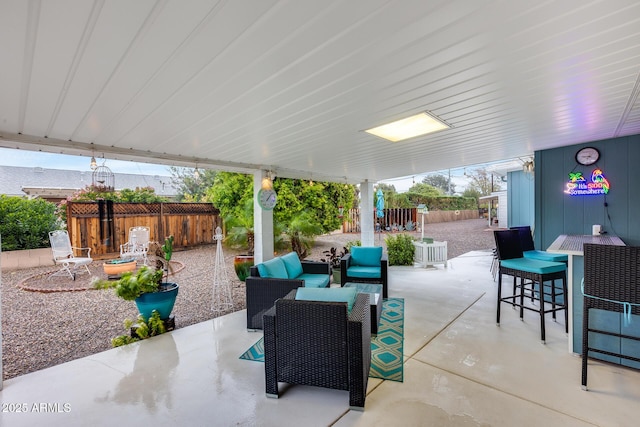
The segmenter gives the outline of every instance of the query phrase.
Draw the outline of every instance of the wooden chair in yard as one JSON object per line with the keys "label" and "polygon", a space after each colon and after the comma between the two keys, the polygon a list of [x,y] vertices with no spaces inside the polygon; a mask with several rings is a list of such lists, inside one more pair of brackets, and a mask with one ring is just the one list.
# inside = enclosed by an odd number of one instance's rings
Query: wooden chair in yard
{"label": "wooden chair in yard", "polygon": [[[61,270],[48,277],[63,275],[67,275],[75,280],[79,268],[83,267],[90,275],[90,271],[87,266],[94,260],[90,256],[91,248],[84,248],[72,247],[67,230],[56,230],[49,233],[49,237],[54,263],[62,265]],[[76,251],[86,251],[86,257],[77,257],[75,254]]]}

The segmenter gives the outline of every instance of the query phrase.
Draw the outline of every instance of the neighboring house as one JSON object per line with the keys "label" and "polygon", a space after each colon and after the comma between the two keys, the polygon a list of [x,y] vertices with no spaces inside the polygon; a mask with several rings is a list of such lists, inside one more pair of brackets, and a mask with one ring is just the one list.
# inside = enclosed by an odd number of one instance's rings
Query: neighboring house
{"label": "neighboring house", "polygon": [[[12,196],[27,196],[31,198],[38,197],[56,203],[91,184],[93,171],[80,171],[49,169],[38,167],[28,167],[0,166],[0,194]],[[120,190],[125,188],[132,189],[139,187],[152,187],[157,195],[173,200],[177,197],[178,191],[171,183],[171,176],[160,176],[114,173],[115,189]]]}
{"label": "neighboring house", "polygon": [[508,210],[508,200],[507,191],[499,191],[497,192],[493,192],[488,196],[483,196],[479,198],[479,203],[488,203],[490,207],[489,210],[489,227],[507,228]]}

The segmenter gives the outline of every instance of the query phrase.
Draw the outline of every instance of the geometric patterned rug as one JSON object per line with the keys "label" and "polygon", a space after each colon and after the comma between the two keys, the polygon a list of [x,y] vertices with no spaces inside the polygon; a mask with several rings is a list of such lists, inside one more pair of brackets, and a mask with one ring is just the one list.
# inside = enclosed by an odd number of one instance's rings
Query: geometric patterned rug
{"label": "geometric patterned rug", "polygon": [[[371,347],[372,357],[369,377],[402,382],[403,378],[403,347],[404,325],[404,298],[390,298],[383,300],[383,307],[377,337],[372,337]],[[241,355],[239,359],[264,362],[264,353],[263,338],[260,338],[254,345]]]}
{"label": "geometric patterned rug", "polygon": [[371,346],[372,354],[372,361],[369,376],[373,378],[380,378],[394,381],[403,382],[403,348],[404,326],[404,298],[388,298],[383,301],[383,308],[377,336],[372,338]]}

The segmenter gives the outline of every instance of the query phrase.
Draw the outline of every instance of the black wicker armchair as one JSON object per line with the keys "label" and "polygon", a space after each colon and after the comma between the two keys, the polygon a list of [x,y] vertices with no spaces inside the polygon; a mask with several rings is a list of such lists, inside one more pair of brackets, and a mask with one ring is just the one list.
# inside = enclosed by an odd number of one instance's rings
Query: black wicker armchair
{"label": "black wicker armchair", "polygon": [[295,300],[296,290],[276,302],[274,306],[264,315],[264,344],[266,391],[268,397],[279,397],[278,382],[293,384],[316,386],[349,391],[349,404],[352,409],[364,410],[366,392],[371,361],[371,336],[369,296],[364,294],[358,294],[351,312],[347,312],[347,303],[307,301]]}
{"label": "black wicker armchair", "polygon": [[[371,268],[370,266],[363,267],[359,265],[355,265],[354,258],[354,252],[357,250],[363,250],[380,249],[382,248],[368,247],[352,247],[352,253],[345,254],[341,259],[341,286],[344,286],[347,282],[368,283],[381,284],[383,292],[382,298],[388,298],[388,254],[381,251],[376,268],[379,268],[379,275],[375,276],[371,276],[370,274],[362,274],[361,270],[365,270]],[[354,269],[351,267],[357,267]]]}
{"label": "black wicker armchair", "polygon": [[[587,391],[587,379],[588,357],[602,358],[608,356],[622,359],[633,362],[640,363],[640,357],[634,350],[634,341],[639,343],[640,337],[636,333],[628,336],[628,328],[619,328],[617,333],[602,327],[602,323],[590,322],[591,309],[605,310],[622,314],[621,322],[630,321],[631,315],[640,315],[640,247],[591,244],[584,244],[583,320],[582,329],[582,388]],[[613,351],[611,346],[606,349],[599,346],[596,334],[617,338],[620,343],[618,348],[619,352]]]}

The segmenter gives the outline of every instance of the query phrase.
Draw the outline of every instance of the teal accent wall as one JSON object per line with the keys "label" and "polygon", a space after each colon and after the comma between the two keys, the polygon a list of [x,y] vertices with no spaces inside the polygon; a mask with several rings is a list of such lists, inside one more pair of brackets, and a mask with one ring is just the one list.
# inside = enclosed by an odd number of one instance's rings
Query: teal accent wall
{"label": "teal accent wall", "polygon": [[507,201],[508,199],[508,227],[529,225],[535,232],[534,188],[535,190],[534,179],[534,175],[530,174],[526,174],[522,171],[508,172]]}
{"label": "teal accent wall", "polygon": [[[535,152],[535,225],[534,241],[536,248],[545,250],[560,234],[592,234],[592,224],[600,224],[608,234],[620,237],[629,246],[640,246],[640,192],[637,173],[640,169],[640,135],[635,135]],[[572,196],[565,193],[569,172],[581,171],[588,178],[597,164],[611,185],[608,195]],[[582,295],[580,285],[584,270],[584,261],[582,256],[573,256],[573,275],[568,284],[573,290],[573,351],[579,353],[582,348]],[[640,316],[633,316],[632,323],[628,326],[624,324],[620,313],[591,310],[590,325],[600,329],[640,337]],[[638,354],[640,342],[599,334],[590,334],[590,346],[622,354]],[[596,147],[602,155],[596,165],[588,166],[577,165],[574,154],[580,149],[587,146]],[[640,369],[639,363],[605,355],[593,354],[591,356]]]}
{"label": "teal accent wall", "polygon": [[[592,224],[601,224],[608,234],[618,236],[628,245],[640,245],[640,184],[638,180],[640,168],[640,135],[635,135],[535,152],[535,216],[536,232],[533,239],[537,248],[546,249],[560,234],[592,234]],[[575,154],[579,149],[588,146],[596,147],[602,154],[597,164],[612,186],[608,195],[570,196],[564,192],[569,172],[581,171],[585,177],[590,176],[594,166],[581,166],[576,163]]]}

